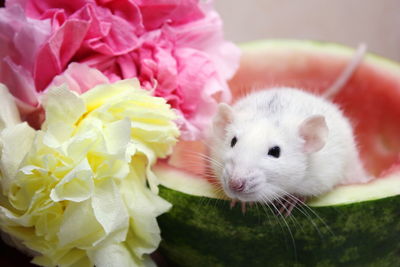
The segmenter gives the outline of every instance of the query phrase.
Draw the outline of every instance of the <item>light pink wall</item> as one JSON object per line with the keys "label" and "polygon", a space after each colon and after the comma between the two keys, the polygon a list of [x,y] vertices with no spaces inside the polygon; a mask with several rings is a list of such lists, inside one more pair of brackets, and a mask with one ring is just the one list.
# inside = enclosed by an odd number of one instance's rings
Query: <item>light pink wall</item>
{"label": "light pink wall", "polygon": [[224,21],[226,37],[236,42],[243,42],[257,39],[272,38],[291,38],[310,39],[342,43],[355,47],[360,42],[367,42],[370,51],[400,61],[400,0],[213,0]]}

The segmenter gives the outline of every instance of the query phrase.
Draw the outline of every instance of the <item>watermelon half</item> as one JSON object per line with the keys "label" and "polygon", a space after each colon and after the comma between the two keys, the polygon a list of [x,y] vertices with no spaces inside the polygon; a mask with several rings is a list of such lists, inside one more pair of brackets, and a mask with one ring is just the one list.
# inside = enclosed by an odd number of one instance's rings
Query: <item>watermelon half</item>
{"label": "watermelon half", "polygon": [[[374,55],[368,55],[342,91],[334,97],[333,101],[338,103],[353,123],[363,162],[370,173],[378,177],[368,184],[340,186],[327,194],[309,201],[308,205],[297,209],[287,219],[273,214],[270,206],[256,205],[248,208],[244,215],[239,205],[230,210],[230,204],[207,179],[207,166],[195,153],[207,153],[203,142],[180,142],[169,161],[157,164],[157,174],[162,181],[161,196],[175,205],[170,212],[158,217],[163,239],[160,250],[170,266],[380,266],[400,266],[400,169],[397,165],[400,149],[400,68],[398,64]],[[240,68],[230,83],[235,99],[252,90],[277,86],[293,86],[319,94],[331,85],[353,55],[354,50],[342,46],[304,41],[262,41],[244,45]]]}

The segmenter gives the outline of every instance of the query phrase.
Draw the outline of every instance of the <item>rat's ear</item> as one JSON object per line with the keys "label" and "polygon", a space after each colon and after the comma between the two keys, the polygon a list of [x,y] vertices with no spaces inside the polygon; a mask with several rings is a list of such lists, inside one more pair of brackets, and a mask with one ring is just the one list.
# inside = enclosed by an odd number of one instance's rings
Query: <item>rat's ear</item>
{"label": "rat's ear", "polygon": [[328,134],[329,132],[324,116],[320,115],[314,115],[304,120],[301,124],[299,128],[299,132],[300,136],[304,139],[305,143],[304,144],[304,151],[307,153],[313,153],[318,151],[323,148],[327,140]]}
{"label": "rat's ear", "polygon": [[213,120],[213,129],[214,133],[221,137],[225,134],[225,130],[227,125],[232,122],[233,118],[233,112],[232,108],[228,105],[224,103],[219,103],[218,106],[217,112]]}

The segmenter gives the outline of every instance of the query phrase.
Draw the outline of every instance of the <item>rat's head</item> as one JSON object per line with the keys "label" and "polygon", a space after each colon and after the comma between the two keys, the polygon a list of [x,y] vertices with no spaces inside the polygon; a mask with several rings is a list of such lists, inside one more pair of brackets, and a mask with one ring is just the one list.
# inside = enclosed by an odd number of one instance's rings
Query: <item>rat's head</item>
{"label": "rat's head", "polygon": [[230,198],[245,201],[252,201],[267,202],[280,197],[288,193],[296,193],[296,189],[305,178],[309,155],[318,151],[325,145],[328,129],[324,117],[320,115],[311,116],[299,123],[291,119],[278,123],[270,118],[254,117],[249,114],[237,113],[229,106],[221,103],[213,122],[213,129],[215,141],[212,155],[217,163],[213,163],[213,169],[225,192]]}

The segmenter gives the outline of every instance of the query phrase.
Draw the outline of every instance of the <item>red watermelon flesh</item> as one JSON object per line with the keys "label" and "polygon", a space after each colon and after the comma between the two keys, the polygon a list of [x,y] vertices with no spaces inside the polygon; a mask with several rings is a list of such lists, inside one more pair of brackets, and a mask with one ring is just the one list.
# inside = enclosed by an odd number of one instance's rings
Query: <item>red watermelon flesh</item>
{"label": "red watermelon flesh", "polygon": [[[362,160],[366,169],[373,175],[377,177],[399,169],[395,167],[399,159],[400,145],[400,68],[397,64],[374,55],[368,54],[347,83],[331,101],[340,106],[353,125]],[[230,86],[235,100],[255,90],[281,86],[293,87],[319,94],[323,93],[338,77],[352,58],[354,50],[337,45],[300,41],[269,41],[265,43],[256,43],[243,46],[243,54],[238,72],[230,82]],[[179,142],[169,162],[170,165],[190,172],[196,175],[203,176],[207,167],[199,158],[196,153],[206,154],[207,150],[204,140],[197,142]]]}

